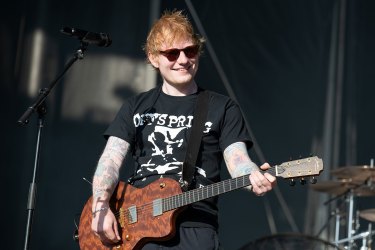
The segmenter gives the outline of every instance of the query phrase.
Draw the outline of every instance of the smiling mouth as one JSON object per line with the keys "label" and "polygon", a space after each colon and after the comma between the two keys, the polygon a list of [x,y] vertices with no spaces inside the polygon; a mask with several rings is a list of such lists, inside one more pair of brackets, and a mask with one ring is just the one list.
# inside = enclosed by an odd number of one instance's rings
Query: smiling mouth
{"label": "smiling mouth", "polygon": [[186,72],[192,67],[190,66],[186,68],[182,68],[174,69],[176,71],[185,72],[186,70]]}

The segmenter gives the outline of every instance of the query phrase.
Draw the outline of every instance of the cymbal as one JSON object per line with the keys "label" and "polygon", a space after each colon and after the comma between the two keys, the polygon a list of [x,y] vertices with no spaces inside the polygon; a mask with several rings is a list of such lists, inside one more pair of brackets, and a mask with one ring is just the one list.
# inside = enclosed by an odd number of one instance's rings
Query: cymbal
{"label": "cymbal", "polygon": [[371,178],[375,179],[375,167],[373,167],[366,165],[362,165],[364,166],[354,166],[340,167],[331,171],[332,175],[338,178],[339,179],[350,179],[354,180],[365,181]]}
{"label": "cymbal", "polygon": [[342,179],[342,180],[327,181],[319,182],[313,185],[309,186],[316,191],[321,192],[326,192],[330,194],[336,195],[340,195],[346,192],[351,189],[353,189],[359,186],[360,184],[361,183],[354,182],[351,180]]}
{"label": "cymbal", "polygon": [[360,211],[359,216],[362,218],[372,222],[375,222],[375,209],[368,209],[366,210]]}
{"label": "cymbal", "polygon": [[375,196],[375,186],[370,186],[363,185],[356,187],[353,191],[354,195],[362,197],[371,196]]}

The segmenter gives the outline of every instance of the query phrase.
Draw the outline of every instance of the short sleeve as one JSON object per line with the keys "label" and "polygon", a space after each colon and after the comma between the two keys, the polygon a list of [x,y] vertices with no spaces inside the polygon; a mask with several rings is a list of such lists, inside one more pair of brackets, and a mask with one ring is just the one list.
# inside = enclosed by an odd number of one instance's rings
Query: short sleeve
{"label": "short sleeve", "polygon": [[234,101],[230,100],[227,104],[225,111],[224,119],[222,125],[220,140],[220,146],[223,151],[230,145],[236,142],[244,142],[249,150],[253,144],[247,130],[245,122],[243,118],[242,113],[238,105]]}
{"label": "short sleeve", "polygon": [[124,140],[133,145],[135,136],[135,128],[134,124],[132,120],[133,114],[133,109],[131,103],[128,101],[124,103],[120,109],[112,122],[103,134],[106,139],[111,136],[114,136]]}

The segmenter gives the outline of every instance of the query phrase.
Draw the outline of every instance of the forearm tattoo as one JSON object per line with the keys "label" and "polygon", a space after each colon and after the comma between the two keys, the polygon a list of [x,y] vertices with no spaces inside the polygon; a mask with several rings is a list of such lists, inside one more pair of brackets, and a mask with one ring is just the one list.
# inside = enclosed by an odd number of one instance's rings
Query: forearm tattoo
{"label": "forearm tattoo", "polygon": [[247,152],[246,146],[245,143],[241,142],[237,142],[228,146],[224,151],[224,159],[230,174],[233,178],[247,174],[250,174],[252,171],[259,170],[258,166],[253,162],[251,160]]}
{"label": "forearm tattoo", "polygon": [[116,137],[111,136],[108,140],[105,148],[99,160],[93,179],[93,198],[95,202],[102,201],[108,202],[118,182],[120,168],[129,148],[129,143],[123,140]]}

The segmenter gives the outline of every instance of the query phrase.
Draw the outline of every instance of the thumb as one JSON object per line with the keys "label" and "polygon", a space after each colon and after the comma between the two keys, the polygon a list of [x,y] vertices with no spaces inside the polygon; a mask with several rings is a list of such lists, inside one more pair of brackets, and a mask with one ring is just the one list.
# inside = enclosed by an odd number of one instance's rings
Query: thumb
{"label": "thumb", "polygon": [[267,163],[265,163],[259,167],[261,168],[259,169],[266,170],[270,168],[272,167]]}
{"label": "thumb", "polygon": [[121,240],[121,238],[119,234],[118,225],[116,222],[114,225],[114,232],[116,236],[117,239],[120,240]]}

